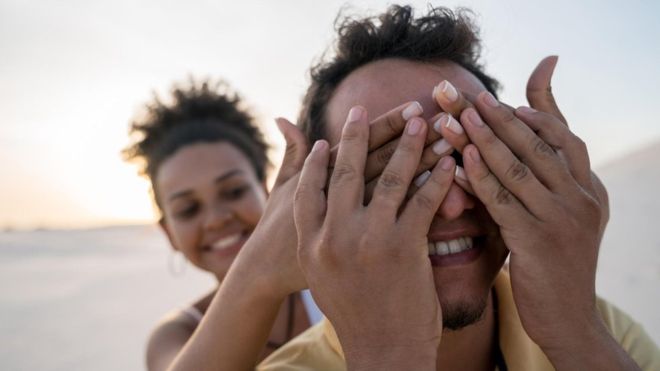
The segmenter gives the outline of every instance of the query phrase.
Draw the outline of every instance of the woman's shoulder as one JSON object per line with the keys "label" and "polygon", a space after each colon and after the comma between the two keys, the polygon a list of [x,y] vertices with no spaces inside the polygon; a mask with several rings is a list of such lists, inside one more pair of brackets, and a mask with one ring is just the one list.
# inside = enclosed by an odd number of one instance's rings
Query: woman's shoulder
{"label": "woman's shoulder", "polygon": [[159,320],[150,333],[147,345],[146,354],[148,370],[165,370],[171,362],[176,356],[180,350],[190,338],[195,330],[199,322],[187,313],[187,309],[177,309],[169,312]]}

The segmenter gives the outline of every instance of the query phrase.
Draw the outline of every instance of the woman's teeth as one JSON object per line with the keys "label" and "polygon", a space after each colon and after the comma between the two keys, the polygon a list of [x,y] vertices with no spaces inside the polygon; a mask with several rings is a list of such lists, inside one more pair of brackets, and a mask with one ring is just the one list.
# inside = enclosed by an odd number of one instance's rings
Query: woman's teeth
{"label": "woman's teeth", "polygon": [[212,244],[211,247],[212,250],[222,250],[227,248],[233,245],[241,239],[242,235],[241,233],[236,233],[238,234],[231,235],[221,239]]}
{"label": "woman's teeth", "polygon": [[473,241],[472,237],[461,237],[456,239],[448,241],[439,241],[435,243],[431,242],[428,243],[429,255],[437,255],[441,256],[458,253],[473,248]]}

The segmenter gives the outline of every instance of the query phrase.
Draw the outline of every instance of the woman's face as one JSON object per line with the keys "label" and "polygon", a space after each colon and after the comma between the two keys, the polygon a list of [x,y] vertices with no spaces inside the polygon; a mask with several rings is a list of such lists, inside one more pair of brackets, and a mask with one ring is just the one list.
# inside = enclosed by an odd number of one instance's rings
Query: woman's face
{"label": "woman's face", "polygon": [[241,151],[227,141],[213,143],[197,143],[181,148],[160,165],[154,184],[163,214],[163,227],[167,234],[174,249],[181,251],[189,261],[200,268],[215,274],[220,279],[225,275],[236,255],[257,224],[265,207],[266,193],[264,184],[258,180],[252,164]]}

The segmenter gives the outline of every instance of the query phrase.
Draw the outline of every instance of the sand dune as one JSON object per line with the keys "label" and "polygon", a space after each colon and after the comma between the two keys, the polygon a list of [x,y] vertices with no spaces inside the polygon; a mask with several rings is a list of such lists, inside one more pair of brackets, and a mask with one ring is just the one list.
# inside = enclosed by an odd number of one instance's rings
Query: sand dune
{"label": "sand dune", "polygon": [[[191,268],[182,277],[174,277],[167,271],[168,244],[155,227],[121,227],[81,231],[45,231],[0,233],[0,345],[1,369],[14,370],[144,370],[143,355],[147,334],[157,319],[170,309],[181,306],[213,287],[213,279]],[[660,230],[660,144],[658,143],[600,168],[597,172],[608,187],[611,203],[611,219],[602,245],[597,284],[599,293],[631,314],[644,325],[656,342],[660,342]]]}

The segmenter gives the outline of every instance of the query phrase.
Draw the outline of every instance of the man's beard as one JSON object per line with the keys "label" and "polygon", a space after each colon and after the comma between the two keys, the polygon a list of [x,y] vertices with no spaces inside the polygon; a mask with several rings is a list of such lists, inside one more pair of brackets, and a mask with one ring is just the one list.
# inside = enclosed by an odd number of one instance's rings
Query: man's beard
{"label": "man's beard", "polygon": [[465,327],[473,324],[477,322],[482,318],[487,304],[486,299],[479,299],[481,300],[470,302],[464,301],[449,303],[441,303],[443,322],[443,329],[454,331],[459,330]]}

